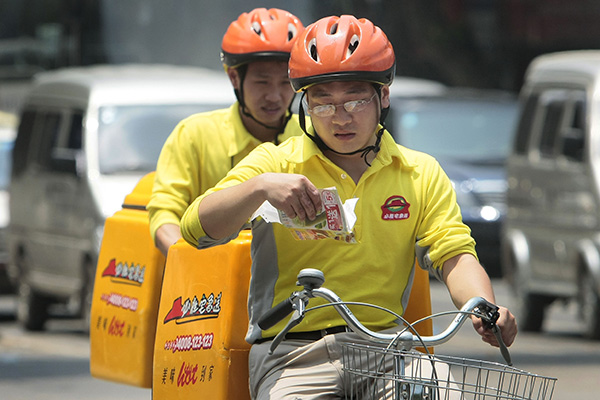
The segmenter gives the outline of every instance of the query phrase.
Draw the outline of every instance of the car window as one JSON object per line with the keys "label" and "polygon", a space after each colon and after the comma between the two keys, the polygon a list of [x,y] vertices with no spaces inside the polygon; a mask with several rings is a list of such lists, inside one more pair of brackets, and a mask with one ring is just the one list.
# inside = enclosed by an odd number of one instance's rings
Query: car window
{"label": "car window", "polygon": [[29,157],[31,138],[32,140],[33,130],[36,114],[33,110],[25,109],[21,116],[17,134],[15,141],[13,152],[12,176],[16,177],[23,173],[26,168]]}
{"label": "car window", "polygon": [[99,111],[99,126],[98,130],[99,152],[99,164],[100,172],[104,174],[120,173],[134,171],[149,172],[155,169],[159,154],[166,139],[180,120],[195,113],[217,108],[219,105],[205,105],[146,105],[102,107]]}
{"label": "car window", "polygon": [[539,96],[536,92],[528,97],[524,102],[524,105],[521,112],[514,141],[514,153],[522,155],[527,152],[531,136],[535,113],[538,105]]}
{"label": "car window", "polygon": [[565,90],[550,90],[542,94],[541,100],[542,108],[542,119],[541,134],[538,146],[538,149],[541,157],[551,158],[555,156],[557,145],[561,130],[561,124],[563,120],[566,104],[569,96]]}
{"label": "car window", "polygon": [[574,91],[570,96],[572,100],[568,104],[565,126],[561,133],[560,154],[564,156],[568,161],[577,162],[584,162],[584,157],[585,141],[586,99],[584,91]]}
{"label": "car window", "polygon": [[488,102],[480,100],[469,101],[452,99],[444,100],[431,99],[425,100],[415,99],[396,104],[395,116],[394,130],[393,134],[397,142],[409,148],[425,152],[437,158],[450,158],[476,162],[504,162],[508,155],[512,144],[512,139],[517,116],[518,106],[517,102]]}
{"label": "car window", "polygon": [[83,111],[76,111],[72,114],[71,118],[68,137],[67,138],[67,142],[65,147],[72,150],[81,150],[82,148],[83,117]]}
{"label": "car window", "polygon": [[0,141],[0,190],[7,190],[10,180],[10,175],[12,158],[11,155],[13,147],[13,141]]}
{"label": "car window", "polygon": [[52,170],[52,151],[59,139],[61,115],[58,111],[49,111],[41,115],[41,120],[39,125],[40,133],[40,145],[35,159],[38,166],[45,170]]}
{"label": "car window", "polygon": [[67,125],[59,129],[59,131],[52,142],[51,157],[51,162],[49,166],[53,171],[70,173],[71,174],[76,173],[76,158],[82,147],[82,131],[83,111],[70,109],[65,109],[61,114],[61,119]]}

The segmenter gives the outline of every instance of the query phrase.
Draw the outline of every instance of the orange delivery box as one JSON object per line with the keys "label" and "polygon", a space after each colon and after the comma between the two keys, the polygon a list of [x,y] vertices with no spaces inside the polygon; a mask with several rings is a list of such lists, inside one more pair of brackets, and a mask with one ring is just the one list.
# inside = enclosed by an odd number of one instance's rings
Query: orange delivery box
{"label": "orange delivery box", "polygon": [[92,376],[99,378],[140,387],[150,388],[152,381],[152,359],[159,299],[165,260],[163,255],[154,245],[149,232],[148,214],[145,208],[151,194],[154,174],[150,173],[142,178],[131,193],[124,200],[123,208],[106,220],[96,271],[90,321],[90,371]]}
{"label": "orange delivery box", "polygon": [[245,340],[248,323],[247,298],[251,266],[250,248],[251,240],[251,231],[242,231],[238,237],[226,244],[198,251],[181,240],[169,249],[159,308],[154,355],[153,399],[249,399],[248,378],[248,355],[250,346]]}

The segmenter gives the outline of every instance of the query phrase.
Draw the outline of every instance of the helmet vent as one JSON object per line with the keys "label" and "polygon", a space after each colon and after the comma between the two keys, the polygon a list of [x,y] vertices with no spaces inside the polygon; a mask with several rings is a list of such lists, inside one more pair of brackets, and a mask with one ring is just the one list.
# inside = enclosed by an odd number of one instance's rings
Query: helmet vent
{"label": "helmet vent", "polygon": [[333,35],[334,34],[337,32],[338,24],[336,23],[331,26],[329,34]]}
{"label": "helmet vent", "polygon": [[252,22],[252,28],[256,34],[260,36],[261,37],[263,37],[263,35],[260,24],[259,23],[255,21],[256,22]]}
{"label": "helmet vent", "polygon": [[317,49],[316,43],[316,39],[314,38],[308,43],[309,51],[311,57],[314,61],[319,62],[319,55]]}
{"label": "helmet vent", "polygon": [[347,56],[348,56],[352,55],[358,46],[359,44],[359,39],[357,35],[355,35],[357,34],[353,35],[350,41],[348,48]]}
{"label": "helmet vent", "polygon": [[292,40],[297,34],[297,28],[294,24],[290,23],[288,25],[288,41]]}

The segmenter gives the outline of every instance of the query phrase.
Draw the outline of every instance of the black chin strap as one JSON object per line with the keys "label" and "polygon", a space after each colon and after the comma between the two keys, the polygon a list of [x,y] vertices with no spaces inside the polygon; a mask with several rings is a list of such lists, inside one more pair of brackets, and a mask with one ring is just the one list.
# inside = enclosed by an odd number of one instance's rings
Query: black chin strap
{"label": "black chin strap", "polygon": [[[322,152],[329,151],[341,155],[353,155],[359,153],[367,165],[370,167],[371,165],[367,159],[370,152],[377,154],[380,150],[380,145],[383,134],[386,128],[385,127],[384,121],[389,111],[389,107],[381,110],[380,121],[382,128],[377,132],[375,144],[366,146],[365,147],[352,152],[342,153],[344,152],[339,152],[329,147],[319,136],[315,129],[315,135],[311,135],[306,128],[305,114],[303,106],[303,100],[306,92],[303,92],[300,100],[299,111],[299,124],[304,132],[317,146]],[[381,91],[376,89],[379,95]]]}
{"label": "black chin strap", "polygon": [[288,122],[292,116],[292,111],[291,109],[292,105],[291,101],[287,109],[286,115],[281,125],[279,126],[274,126],[268,125],[260,121],[253,116],[247,109],[242,97],[240,96],[239,102],[241,107],[242,114],[250,118],[257,123],[262,126],[268,129],[276,130],[275,140],[275,144],[279,144],[278,139],[278,135],[284,132],[286,126]]}

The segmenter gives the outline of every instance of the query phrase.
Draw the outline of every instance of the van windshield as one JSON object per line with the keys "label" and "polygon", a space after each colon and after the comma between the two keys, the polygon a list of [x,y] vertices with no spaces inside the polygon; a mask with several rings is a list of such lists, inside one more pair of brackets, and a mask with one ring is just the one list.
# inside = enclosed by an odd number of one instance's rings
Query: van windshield
{"label": "van windshield", "polygon": [[135,105],[102,107],[99,111],[98,139],[99,143],[99,168],[101,174],[110,174],[134,172],[150,172],[155,170],[157,161],[164,142],[180,120],[195,113],[216,109],[224,106],[215,104],[186,104],[184,105]]}

